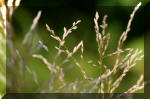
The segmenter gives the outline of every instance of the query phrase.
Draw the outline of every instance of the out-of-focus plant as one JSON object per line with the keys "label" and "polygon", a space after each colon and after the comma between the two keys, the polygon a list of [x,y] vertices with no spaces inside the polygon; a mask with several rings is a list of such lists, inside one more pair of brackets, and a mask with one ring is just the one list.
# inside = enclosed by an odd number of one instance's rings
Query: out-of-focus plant
{"label": "out-of-focus plant", "polygon": [[6,20],[5,22],[6,18],[6,7],[3,0],[0,2],[0,99],[5,92],[5,90],[6,86],[5,88],[6,84]]}
{"label": "out-of-focus plant", "polygon": [[9,24],[11,23],[11,19],[12,15],[15,10],[19,5],[20,4],[20,0],[8,0],[6,3],[5,0],[0,0],[0,98],[5,94],[6,90],[6,33],[8,36],[7,31],[6,27],[7,28],[9,28]]}

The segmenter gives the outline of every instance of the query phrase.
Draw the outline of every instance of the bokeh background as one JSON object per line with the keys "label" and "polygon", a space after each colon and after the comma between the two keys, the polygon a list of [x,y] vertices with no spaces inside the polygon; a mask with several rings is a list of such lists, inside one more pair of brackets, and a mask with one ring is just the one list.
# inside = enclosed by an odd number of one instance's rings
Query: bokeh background
{"label": "bokeh background", "polygon": [[[27,63],[26,64],[33,70],[37,73],[37,77],[40,84],[44,83],[47,77],[49,72],[43,62],[28,56],[29,55],[28,51],[26,47],[22,47],[22,41],[29,29],[33,19],[36,15],[39,10],[41,10],[42,14],[36,29],[32,34],[33,39],[28,42],[33,44],[35,46],[31,46],[32,49],[36,48],[38,41],[41,40],[44,44],[48,46],[49,50],[48,52],[42,49],[34,53],[41,54],[46,57],[50,62],[55,55],[56,51],[54,47],[57,45],[57,42],[50,37],[49,33],[46,29],[45,24],[48,24],[51,28],[55,30],[56,34],[61,36],[63,33],[63,28],[64,26],[68,28],[72,25],[73,21],[82,20],[82,22],[78,25],[78,29],[74,31],[67,39],[66,44],[71,50],[79,41],[84,40],[84,50],[85,62],[91,59],[95,62],[98,60],[97,45],[95,38],[94,24],[93,20],[95,16],[95,12],[98,11],[100,16],[99,23],[100,24],[103,17],[107,13],[108,17],[107,21],[108,25],[107,33],[108,31],[111,35],[111,41],[109,47],[108,53],[115,50],[120,36],[125,29],[130,15],[135,5],[138,4],[139,0],[106,0],[94,0],[90,2],[77,0],[67,0],[63,1],[51,0],[43,0],[45,1],[37,0],[22,0],[21,5],[15,12],[12,19],[13,32],[12,32],[10,37],[12,40],[14,45],[14,49],[19,50],[24,59]],[[132,24],[131,31],[129,32],[127,41],[125,42],[124,47],[136,48],[144,50],[144,40],[146,40],[145,43],[149,41],[148,37],[150,31],[149,30],[148,0],[143,0],[142,2],[145,7],[141,7],[136,13]],[[148,73],[149,68],[148,65],[149,61],[146,57],[145,64],[145,72],[144,71],[144,60],[140,61],[127,75],[121,84],[121,87],[117,89],[117,92],[123,91],[134,85],[140,74],[145,73],[145,79],[145,80],[149,80]],[[67,67],[69,66],[64,66],[66,75],[70,75],[68,77],[66,76],[67,81],[71,81],[75,79],[83,79],[81,76],[80,71],[77,67],[73,66]],[[36,85],[32,79],[31,75],[26,75],[26,82],[29,83],[22,92],[33,92],[37,89],[38,85]],[[89,66],[85,66],[85,69],[88,75],[93,77],[97,77],[100,71],[96,68],[92,68]],[[19,92],[13,88],[7,91],[9,92]],[[146,51],[145,57],[149,55],[148,51]],[[148,43],[145,48],[147,49],[149,48]],[[144,92],[142,90],[138,92]],[[9,53],[6,54],[9,56]],[[16,78],[18,77],[16,74]]]}

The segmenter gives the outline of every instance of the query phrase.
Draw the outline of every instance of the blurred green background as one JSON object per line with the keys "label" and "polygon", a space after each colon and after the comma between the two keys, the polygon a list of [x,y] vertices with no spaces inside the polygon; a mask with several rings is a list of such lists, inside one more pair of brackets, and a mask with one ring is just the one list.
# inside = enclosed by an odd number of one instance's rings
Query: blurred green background
{"label": "blurred green background", "polygon": [[[33,39],[32,39],[27,43],[33,43],[33,46],[29,46],[33,49],[36,47],[40,39],[44,44],[48,46],[49,50],[48,52],[42,49],[34,53],[42,54],[51,62],[56,53],[55,46],[58,45],[56,41],[51,38],[48,31],[46,29],[45,24],[47,24],[53,29],[54,29],[56,34],[61,36],[63,33],[63,28],[64,26],[68,28],[71,27],[72,23],[78,20],[82,20],[82,22],[78,25],[78,29],[76,30],[67,38],[66,45],[72,50],[74,46],[78,44],[79,41],[84,40],[84,60],[85,62],[91,59],[95,62],[98,60],[97,45],[95,38],[94,24],[93,20],[95,16],[95,12],[98,11],[100,16],[99,23],[100,25],[104,15],[107,14],[109,19],[107,20],[108,26],[107,33],[111,33],[111,41],[109,47],[108,53],[115,51],[119,37],[126,28],[127,23],[130,15],[135,5],[138,4],[139,0],[98,0],[94,0],[90,2],[77,0],[67,0],[63,1],[51,0],[43,0],[45,1],[37,0],[23,0],[20,7],[16,10],[13,16],[12,22],[13,30],[12,36],[11,38],[13,42],[15,50],[19,50],[20,54],[22,55],[25,62],[30,68],[36,72],[39,84],[43,84],[47,79],[49,75],[49,71],[43,63],[37,59],[32,58],[27,47],[28,46],[22,46],[22,41],[29,29],[33,19],[36,15],[39,10],[41,10],[42,14],[36,29],[32,34]],[[145,8],[141,7],[135,15],[132,25],[131,30],[129,33],[128,38],[124,45],[124,47],[136,48],[144,50],[144,34],[147,38],[149,40],[147,35],[149,35],[149,24],[145,29],[145,22],[149,23],[148,16],[145,20]],[[121,92],[126,90],[133,85],[134,85],[140,74],[145,73],[145,75],[148,75],[147,71],[150,68],[146,67],[147,68],[144,73],[144,59],[142,60],[129,72],[122,82],[120,88],[117,89],[116,92]],[[68,66],[64,66],[65,70],[65,77],[68,82],[73,80],[78,78],[78,80],[83,79],[81,75],[80,70],[74,65]],[[25,83],[26,82],[25,88],[22,92],[35,92],[38,87],[33,80],[33,78],[30,74],[26,73]],[[89,66],[86,64],[84,68],[88,75],[92,77],[97,77],[101,71],[94,67]],[[7,88],[8,92],[19,92],[14,88],[18,86],[14,85],[11,89]],[[148,4],[148,0],[142,0],[143,6]],[[147,81],[150,78],[147,76],[144,77]],[[8,69],[7,74],[11,74]],[[7,52],[7,56],[9,57],[9,52]],[[18,75],[14,74],[17,79]],[[148,60],[147,60],[145,64],[148,64]],[[143,91],[138,92],[144,92]],[[145,54],[148,55],[150,54]]]}

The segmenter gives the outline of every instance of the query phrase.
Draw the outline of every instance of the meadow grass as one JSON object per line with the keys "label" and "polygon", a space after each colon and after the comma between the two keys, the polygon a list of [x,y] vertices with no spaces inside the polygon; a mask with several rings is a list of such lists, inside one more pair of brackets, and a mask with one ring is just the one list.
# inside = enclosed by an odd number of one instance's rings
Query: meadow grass
{"label": "meadow grass", "polygon": [[[82,39],[71,51],[66,45],[66,39],[72,32],[78,28],[77,24],[81,23],[81,20],[76,20],[78,21],[73,22],[72,26],[69,28],[64,27],[64,31],[62,36],[57,36],[54,30],[46,23],[46,29],[50,32],[50,36],[58,42],[58,46],[54,46],[57,52],[54,58],[50,62],[47,58],[40,54],[35,54],[34,51],[30,53],[30,56],[42,60],[46,66],[50,73],[50,77],[45,84],[41,85],[39,84],[39,80],[37,77],[37,73],[28,66],[24,61],[24,57],[19,50],[13,47],[13,42],[10,35],[8,38],[7,45],[9,47],[10,55],[8,59],[10,62],[7,64],[11,71],[15,71],[15,73],[20,76],[16,76],[17,81],[11,81],[11,77],[7,86],[8,87],[16,88],[12,85],[14,84],[18,86],[14,91],[19,92],[24,92],[23,90],[25,82],[24,78],[25,76],[24,72],[28,72],[32,77],[35,84],[39,87],[33,92],[42,92],[45,90],[47,90],[43,92],[57,93],[109,93],[109,99],[114,98],[121,98],[122,96],[126,96],[132,98],[132,93],[136,93],[139,90],[143,89],[145,84],[150,83],[143,81],[144,76],[142,74],[134,85],[126,91],[122,92],[116,96],[112,95],[115,91],[120,85],[123,79],[132,68],[136,66],[138,60],[143,60],[144,56],[142,53],[143,51],[138,49],[128,48],[123,47],[124,43],[127,39],[128,33],[131,29],[131,24],[135,14],[141,5],[141,1],[134,9],[130,16],[126,29],[121,35],[119,39],[118,44],[115,51],[111,53],[107,53],[107,52],[111,37],[110,33],[106,33],[106,28],[107,30],[108,25],[106,21],[108,16],[106,14],[103,18],[101,26],[98,21],[99,20],[99,16],[98,12],[96,12],[94,20],[96,36],[96,40],[98,47],[98,52],[99,58],[96,65],[92,60],[87,61],[88,64],[95,67],[101,68],[102,72],[97,78],[89,77],[86,72],[82,63],[85,56],[83,55],[84,51],[84,42]],[[13,8],[13,0],[8,0],[7,5],[7,9],[4,1],[2,0],[1,3],[0,31],[0,44],[5,47],[0,49],[0,54],[5,58],[0,60],[0,74],[0,80],[5,86],[6,82],[1,79],[6,78],[6,62],[5,64],[6,58],[6,54],[4,54],[6,51],[6,21],[9,30],[11,27],[11,18],[13,13],[20,3],[20,0],[16,0]],[[67,82],[64,78],[65,77],[64,68],[61,66],[70,62],[78,67],[83,78],[81,81],[76,80],[71,82]],[[22,42],[22,46],[32,46],[32,44],[28,43],[32,37],[31,38],[32,33],[35,29],[42,14],[42,11],[39,11],[33,21],[28,32],[25,36]],[[114,57],[115,59],[113,66],[107,66],[104,60],[108,57]],[[42,48],[47,52],[49,51],[48,47],[41,41],[39,40],[38,44]],[[57,63],[57,59],[62,56],[65,57],[61,62]],[[80,58],[76,59],[75,54],[80,51],[81,52],[79,57]],[[9,66],[14,65],[19,65],[19,67],[12,68]],[[105,99],[105,94],[102,94],[102,98]],[[8,19],[6,19],[6,12],[7,14]],[[126,54],[123,57],[122,54]]]}

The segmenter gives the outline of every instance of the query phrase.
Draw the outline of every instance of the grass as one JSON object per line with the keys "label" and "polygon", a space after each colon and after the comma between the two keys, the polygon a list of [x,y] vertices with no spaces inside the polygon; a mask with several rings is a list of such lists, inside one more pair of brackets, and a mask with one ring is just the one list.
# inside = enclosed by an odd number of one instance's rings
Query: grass
{"label": "grass", "polygon": [[[126,41],[128,33],[131,29],[131,24],[135,14],[141,5],[140,2],[134,9],[130,16],[126,29],[121,35],[119,39],[118,44],[115,51],[107,54],[111,37],[110,33],[105,33],[108,25],[106,21],[107,19],[107,15],[104,16],[101,25],[98,24],[99,16],[98,12],[96,12],[94,20],[96,36],[96,40],[98,47],[97,51],[100,58],[95,62],[95,60],[88,60],[86,63],[84,58],[89,56],[84,56],[84,41],[82,40],[75,46],[70,50],[66,45],[66,38],[68,38],[70,34],[78,28],[77,24],[78,25],[82,20],[75,21],[70,28],[64,27],[64,32],[62,36],[57,36],[54,30],[52,30],[50,26],[46,23],[46,28],[50,33],[51,38],[52,38],[58,42],[58,46],[55,46],[56,51],[56,55],[50,60],[50,59],[41,54],[36,54],[40,48],[41,48],[47,52],[49,52],[48,47],[40,40],[37,42],[38,46],[36,51],[33,44],[33,36],[32,34],[34,31],[42,14],[42,11],[39,11],[33,21],[28,32],[21,43],[21,45],[24,49],[22,49],[29,53],[27,55],[23,55],[21,49],[16,49],[13,44],[11,36],[8,37],[8,45],[9,49],[8,50],[7,61],[8,61],[7,65],[7,69],[9,70],[8,76],[7,92],[17,92],[22,93],[31,91],[32,92],[61,93],[111,93],[107,96],[104,95],[106,94],[102,94],[102,98],[108,97],[109,99],[114,98],[120,98],[123,96],[132,97],[131,93],[135,93],[139,90],[143,89],[145,84],[150,82],[144,82],[143,79],[144,77],[142,73],[140,77],[135,77],[139,79],[137,79],[136,83],[126,90],[122,92],[116,91],[120,86],[124,78],[131,69],[137,65],[137,61],[143,60],[144,55],[142,50],[131,48],[124,48],[124,42]],[[0,68],[2,67],[5,69],[0,69],[0,74],[0,81],[3,81],[2,78],[6,78],[6,71],[5,73],[6,66],[6,55],[2,53],[6,53],[6,37],[5,33],[6,27],[5,23],[6,19],[5,20],[6,15],[5,15],[6,6],[2,0],[1,3],[5,10],[1,10],[1,19],[0,23],[1,27],[1,37],[0,42],[3,47],[1,47],[0,51],[3,55],[3,59],[0,60],[0,63],[5,63],[3,66],[0,64]],[[46,68],[48,72],[47,78],[43,83],[41,79],[38,79],[38,75],[37,71],[43,71],[36,68],[31,68],[31,66],[28,66],[28,57],[31,61],[35,61],[39,64],[45,64]],[[16,0],[16,7],[12,8],[13,7],[7,7],[8,13],[8,24],[10,30],[11,28],[11,18],[13,14],[9,13],[10,9],[14,12],[21,0]],[[99,76],[93,77],[86,72],[90,70],[90,68],[95,68],[100,71]],[[71,73],[67,75],[66,71],[65,66],[68,66],[72,72],[76,72],[79,74],[73,76],[77,79],[70,78]],[[110,66],[106,62],[108,58],[114,58]],[[33,85],[31,90],[31,87],[29,83],[34,83],[34,87]],[[112,93],[121,93],[116,96]],[[11,6],[13,3],[8,1]],[[5,82],[1,82],[5,85],[7,83]],[[36,57],[36,60],[32,59]],[[85,66],[91,66],[88,68]],[[71,79],[70,81],[66,79]],[[42,61],[43,63],[39,63]],[[0,95],[5,93],[1,93]],[[9,35],[9,29],[8,32]]]}
{"label": "grass", "polygon": [[6,38],[5,23],[5,16],[4,16],[6,12],[5,13],[5,9],[4,2],[0,2],[0,7],[1,5],[0,12],[1,12],[0,15],[0,57],[1,55],[0,60],[0,99],[5,93],[5,92],[6,86],[5,88],[6,84],[6,78],[5,80],[6,76]]}
{"label": "grass", "polygon": [[[99,28],[98,22],[99,16],[98,12],[97,11],[94,19],[96,36],[96,40],[98,45],[98,49],[99,59],[97,63],[99,63],[97,65],[92,63],[94,61],[90,60],[87,62],[93,66],[97,66],[103,69],[104,70],[102,74],[99,77],[95,78],[88,77],[81,63],[82,62],[80,62],[74,58],[74,54],[80,49],[81,49],[80,61],[82,61],[83,57],[83,55],[82,55],[84,50],[83,45],[83,41],[79,42],[73,49],[72,51],[69,51],[67,47],[65,45],[65,39],[73,30],[77,29],[77,24],[80,23],[80,20],[76,22],[74,22],[71,28],[67,29],[64,26],[64,32],[62,38],[58,36],[57,37],[55,33],[46,23],[46,26],[47,30],[52,34],[50,34],[52,38],[59,42],[59,46],[55,48],[59,51],[58,52],[53,63],[48,62],[43,56],[34,54],[33,57],[41,59],[46,65],[47,63],[47,67],[51,72],[52,70],[52,66],[54,66],[54,64],[56,69],[57,68],[60,68],[60,66],[56,66],[55,61],[58,56],[60,56],[61,53],[65,53],[67,56],[65,60],[61,63],[63,64],[67,62],[69,61],[67,60],[73,60],[74,64],[79,68],[84,78],[84,80],[87,80],[87,85],[91,84],[92,85],[91,88],[84,88],[84,92],[97,93],[113,93],[119,86],[122,80],[129,70],[136,65],[136,62],[143,59],[144,55],[140,54],[142,53],[142,50],[137,50],[139,49],[134,50],[133,48],[129,48],[123,49],[123,44],[127,38],[127,35],[130,30],[131,24],[132,21],[135,13],[139,8],[141,4],[140,2],[135,8],[131,14],[130,17],[126,30],[122,33],[118,42],[117,50],[116,51],[109,54],[106,54],[106,51],[108,47],[110,38],[110,33],[106,34],[105,31],[107,27],[106,18],[107,20],[107,15],[104,16],[102,23]],[[138,82],[122,94],[121,94],[116,97],[120,97],[122,96],[126,93],[133,93],[140,89],[144,88],[143,75],[141,75],[137,81]],[[104,61],[105,57],[116,57],[115,63],[113,67],[110,67],[113,69],[108,68],[103,61]],[[74,82],[72,86],[72,92],[82,92],[81,90],[79,91],[75,90],[78,89],[76,83]],[[59,87],[66,85],[66,84],[63,79],[64,75],[63,73],[60,75],[58,76],[62,79],[59,79],[62,84],[63,85]],[[119,71],[123,71],[122,72],[118,78],[113,78]],[[120,59],[122,53],[127,53],[121,61]],[[56,73],[59,71],[55,69],[54,70],[54,72]],[[100,28],[102,29],[101,33],[99,32]],[[112,97],[112,94],[110,94],[110,97]],[[81,85],[84,86],[86,85],[86,84],[85,85]]]}

